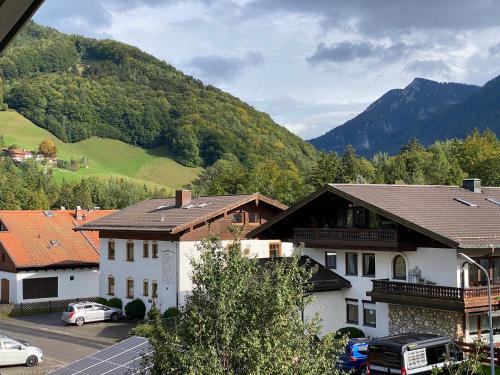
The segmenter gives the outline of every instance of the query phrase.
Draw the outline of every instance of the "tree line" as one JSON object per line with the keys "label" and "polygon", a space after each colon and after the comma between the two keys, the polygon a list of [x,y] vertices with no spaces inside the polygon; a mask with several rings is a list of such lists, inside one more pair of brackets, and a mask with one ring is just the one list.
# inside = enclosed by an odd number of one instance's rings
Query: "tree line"
{"label": "tree line", "polygon": [[335,153],[321,153],[310,169],[303,173],[292,165],[271,159],[246,164],[242,163],[231,155],[226,155],[212,166],[205,169],[199,179],[191,185],[195,193],[200,195],[249,193],[258,191],[288,204],[295,202],[311,192],[327,183],[365,183],[459,185],[466,176],[480,178],[485,186],[500,186],[500,141],[492,131],[487,130],[482,133],[476,130],[463,140],[458,139],[439,141],[426,148],[415,139],[410,140],[406,146],[402,148],[398,154],[391,156],[385,153],[378,153],[370,160],[357,156],[354,148],[348,145],[342,155]]}

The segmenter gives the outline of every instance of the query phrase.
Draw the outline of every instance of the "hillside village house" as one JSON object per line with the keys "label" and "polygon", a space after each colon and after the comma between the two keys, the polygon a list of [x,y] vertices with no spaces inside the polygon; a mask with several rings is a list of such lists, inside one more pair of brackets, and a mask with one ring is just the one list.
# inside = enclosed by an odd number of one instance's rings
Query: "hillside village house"
{"label": "hillside village house", "polygon": [[[190,277],[190,261],[197,252],[196,247],[199,241],[212,234],[219,234],[225,244],[235,239],[228,229],[231,224],[243,226],[247,232],[266,222],[285,209],[285,205],[259,194],[226,196],[212,196],[192,198],[190,190],[181,190],[176,192],[176,197],[171,199],[152,199],[131,206],[106,217],[85,224],[76,229],[84,231],[99,231],[100,241],[100,297],[119,297],[125,304],[135,298],[142,298],[149,310],[154,299],[162,310],[179,306],[192,288]],[[292,244],[283,245],[278,241],[255,241],[242,241],[243,247],[250,248],[252,254],[262,257],[271,257],[292,251]]]}
{"label": "hillside village house", "polygon": [[18,303],[93,297],[98,296],[99,286],[99,238],[97,232],[74,232],[73,228],[95,219],[108,215],[114,211],[97,210],[88,212],[78,209],[74,211],[65,210],[45,211],[0,211],[0,303]]}
{"label": "hillside village house", "polygon": [[[487,291],[484,278],[475,266],[469,265],[459,253],[465,253],[487,268],[494,283],[500,283],[500,188],[481,187],[479,179],[464,180],[463,187],[439,186],[336,184],[327,185],[249,233],[249,237],[265,240],[281,240],[283,246],[304,244],[304,253],[349,281],[352,286],[328,294],[328,298],[320,300],[326,330],[334,330],[347,325],[362,329],[367,335],[375,337],[407,332],[436,333],[470,341],[482,334],[487,340]],[[500,286],[493,286],[494,321],[495,340],[500,342]]]}

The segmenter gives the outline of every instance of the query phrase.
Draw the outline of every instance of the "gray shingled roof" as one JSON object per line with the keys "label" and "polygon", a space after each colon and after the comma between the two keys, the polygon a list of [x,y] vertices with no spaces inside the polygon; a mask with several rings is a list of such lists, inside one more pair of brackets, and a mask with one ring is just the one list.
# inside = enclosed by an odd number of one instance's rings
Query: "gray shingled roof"
{"label": "gray shingled roof", "polygon": [[[500,248],[500,205],[493,201],[500,202],[500,187],[483,187],[481,193],[475,193],[461,187],[453,186],[419,185],[348,184],[328,184],[300,202],[292,206],[249,234],[248,237],[254,237],[320,195],[326,192],[331,192],[376,212],[394,221],[426,235],[452,247],[461,248],[486,248],[491,247]],[[473,203],[472,207],[463,202]]]}
{"label": "gray shingled roof", "polygon": [[101,219],[90,222],[78,228],[80,230],[130,230],[165,231],[175,233],[185,228],[211,218],[231,209],[255,200],[260,200],[285,210],[285,205],[257,193],[253,194],[243,195],[212,196],[193,198],[190,204],[183,207],[175,207],[175,198],[163,199],[153,199],[141,202],[128,207]]}
{"label": "gray shingled roof", "polygon": [[[312,292],[335,291],[351,287],[351,283],[346,279],[307,256],[301,256],[299,259],[299,266],[305,266],[309,270],[316,266],[316,270],[313,274],[310,280],[312,284]],[[258,263],[264,266],[270,263],[278,261],[282,262],[292,259],[291,257],[277,257],[273,258],[261,258],[257,259]]]}

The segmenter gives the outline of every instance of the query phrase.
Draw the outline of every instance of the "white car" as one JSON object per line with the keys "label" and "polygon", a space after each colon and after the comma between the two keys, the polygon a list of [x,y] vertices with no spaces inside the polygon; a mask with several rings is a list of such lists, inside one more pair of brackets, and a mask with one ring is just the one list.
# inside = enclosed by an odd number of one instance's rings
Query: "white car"
{"label": "white car", "polygon": [[118,308],[110,307],[100,304],[86,301],[86,302],[71,303],[67,305],[62,315],[62,319],[65,323],[72,324],[79,326],[89,322],[103,321],[105,320],[118,321],[123,314],[122,310]]}
{"label": "white car", "polygon": [[29,367],[32,367],[43,361],[43,354],[40,348],[32,346],[28,343],[5,336],[0,335],[0,366],[25,365]]}

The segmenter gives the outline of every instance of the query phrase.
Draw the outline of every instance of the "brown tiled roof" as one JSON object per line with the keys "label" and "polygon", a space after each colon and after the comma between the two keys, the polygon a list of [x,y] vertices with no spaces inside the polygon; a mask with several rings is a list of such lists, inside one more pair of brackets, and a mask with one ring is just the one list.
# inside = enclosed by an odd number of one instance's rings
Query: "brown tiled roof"
{"label": "brown tiled roof", "polygon": [[[304,266],[309,270],[316,266],[316,269],[310,280],[312,284],[312,292],[334,291],[352,287],[351,286],[351,282],[346,279],[307,256],[301,256],[299,259],[299,265]],[[258,263],[265,266],[270,263],[278,261],[286,261],[292,259],[291,257],[277,257],[273,258],[261,258],[257,259]]]}
{"label": "brown tiled roof", "polygon": [[141,202],[126,208],[113,214],[86,224],[78,228],[82,230],[109,230],[164,231],[169,232],[174,234],[206,220],[210,219],[227,211],[240,206],[246,203],[257,200],[265,202],[281,209],[286,209],[287,207],[279,202],[266,197],[260,194],[241,195],[212,196],[193,198],[190,204],[183,207],[175,207],[175,198],[165,199],[153,199]]}
{"label": "brown tiled roof", "polygon": [[[475,193],[461,187],[453,186],[419,185],[333,184],[328,184],[323,188],[313,193],[302,201],[292,206],[249,234],[248,237],[254,237],[318,196],[326,192],[331,192],[376,212],[396,222],[411,228],[451,247],[464,248],[471,248],[500,247],[500,205],[491,201],[500,202],[500,187],[483,187],[481,193]],[[476,206],[470,206],[456,199],[471,203]]]}
{"label": "brown tiled roof", "polygon": [[108,215],[115,211],[101,210],[85,212],[85,220],[77,222],[74,216],[74,211],[64,210],[50,211],[49,216],[42,211],[0,211],[0,220],[8,231],[0,231],[0,243],[14,263],[17,269],[52,267],[58,267],[66,265],[97,265],[99,261],[99,237],[97,232],[81,233],[73,231],[76,226],[87,221],[92,220]]}

